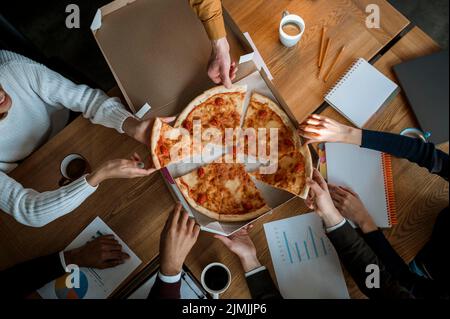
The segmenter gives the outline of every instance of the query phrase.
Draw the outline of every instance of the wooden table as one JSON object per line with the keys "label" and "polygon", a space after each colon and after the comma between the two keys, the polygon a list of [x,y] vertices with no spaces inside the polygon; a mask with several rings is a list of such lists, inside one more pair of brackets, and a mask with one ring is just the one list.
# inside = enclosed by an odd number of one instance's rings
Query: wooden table
{"label": "wooden table", "polygon": [[[274,83],[300,123],[308,115],[312,113],[322,104],[324,95],[356,58],[362,57],[369,60],[379,52],[408,25],[409,21],[395,9],[386,0],[348,0],[344,1],[316,0],[304,0],[300,1],[284,0],[223,0],[224,6],[228,10],[243,32],[249,32],[263,58],[274,77]],[[283,47],[279,40],[278,28],[283,10],[300,15],[306,23],[306,30],[298,46],[290,49]],[[326,83],[317,77],[318,70],[317,64],[321,38],[321,32],[324,25],[328,27],[328,35],[332,40],[325,70],[326,71],[339,50],[345,43],[346,49],[342,59]],[[365,22],[368,15],[365,11],[368,4],[375,4],[379,6],[381,17],[381,29],[367,29]]]}
{"label": "wooden table", "polygon": [[[369,1],[379,4],[385,21],[382,29],[369,31],[363,27],[364,9],[368,1],[338,1],[346,5],[336,6],[328,1],[270,1],[270,7],[267,11],[268,1],[256,0],[238,1],[225,0],[225,5],[244,31],[250,31],[252,36],[275,76],[277,85],[299,119],[315,110],[322,102],[322,95],[328,86],[314,79],[315,71],[308,65],[316,62],[312,56],[317,54],[320,28],[323,22],[334,27],[332,33],[340,36],[336,41],[349,41],[349,52],[358,51],[354,55],[369,58],[378,52],[405,27],[408,21],[384,1]],[[100,216],[136,253],[144,261],[136,273],[158,256],[159,234],[174,202],[159,173],[145,179],[108,181],[100,186],[99,190],[74,212],[40,229],[33,229],[19,224],[6,214],[0,214],[0,270],[18,262],[62,249],[74,239],[96,216]],[[144,156],[148,150],[132,140],[109,129],[91,124],[86,120],[80,117],[53,139],[22,163],[11,175],[26,186],[42,191],[56,188],[59,177],[59,163],[65,155],[76,152],[85,156],[94,168],[107,159],[127,157],[135,151]],[[224,294],[224,298],[243,298],[250,297],[239,261],[208,233],[202,233],[196,246],[186,260],[186,264],[198,278],[203,267],[212,261],[220,261],[229,266],[233,274],[233,280],[230,289]],[[426,182],[423,187],[424,191],[418,195],[418,188],[407,181],[412,168],[405,163],[400,166],[395,166],[397,199],[405,212],[417,208],[408,201],[408,196],[414,194],[422,205],[417,207],[428,207],[434,212],[443,205],[442,197],[448,190],[435,179]],[[287,9],[294,13],[301,13],[307,22],[308,30],[299,48],[288,50],[280,47],[272,27],[279,18],[272,13]],[[426,231],[420,232],[421,239],[414,239],[414,227],[424,220],[422,215],[413,215],[413,221],[406,221],[407,212],[400,215],[400,225],[390,232],[390,238],[398,238],[395,245],[407,259],[422,245],[429,233],[432,224],[425,225]],[[259,257],[275,277],[262,225],[266,222],[296,215],[308,211],[301,200],[295,199],[257,223],[252,236],[258,249]],[[410,116],[405,105],[396,100],[390,105],[400,110],[393,117],[391,109],[386,110],[389,120],[381,121],[380,129],[389,129],[402,118]],[[392,49],[386,57],[394,60],[402,51],[401,47],[397,52]],[[350,64],[350,56],[337,71],[338,74]],[[413,247],[410,255],[404,255],[409,246]],[[419,171],[424,180],[430,176],[424,172]],[[428,191],[443,188],[437,195]],[[428,50],[420,51],[418,55],[426,54]],[[312,96],[305,94],[310,89]],[[330,84],[336,79],[332,77]]]}

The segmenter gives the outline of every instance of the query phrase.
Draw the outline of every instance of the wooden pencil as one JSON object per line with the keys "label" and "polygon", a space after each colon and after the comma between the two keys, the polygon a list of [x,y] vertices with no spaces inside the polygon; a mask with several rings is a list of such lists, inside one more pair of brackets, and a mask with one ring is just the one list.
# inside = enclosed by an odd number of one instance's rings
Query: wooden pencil
{"label": "wooden pencil", "polygon": [[323,69],[324,69],[323,67],[327,57],[331,41],[331,38],[328,38],[327,42],[325,47],[323,56],[322,61],[321,67],[319,69],[319,78],[321,74]]}
{"label": "wooden pencil", "polygon": [[321,68],[323,60],[324,49],[325,45],[325,40],[326,28],[324,25],[322,29],[321,41],[319,57],[318,63],[318,67]]}
{"label": "wooden pencil", "polygon": [[329,69],[328,72],[324,78],[324,81],[327,82],[327,79],[328,81],[330,75],[331,75],[334,68],[342,56],[342,52],[343,53],[345,49],[345,44],[340,50],[335,59],[333,63]]}

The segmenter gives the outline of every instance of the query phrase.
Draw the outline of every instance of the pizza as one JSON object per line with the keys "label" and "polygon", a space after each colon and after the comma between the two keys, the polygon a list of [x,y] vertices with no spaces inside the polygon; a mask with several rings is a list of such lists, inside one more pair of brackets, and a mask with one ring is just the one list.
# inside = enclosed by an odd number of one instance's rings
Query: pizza
{"label": "pizza", "polygon": [[190,173],[177,179],[176,182],[185,198],[192,207],[201,213],[213,219],[223,222],[241,222],[251,220],[260,216],[270,210],[247,172],[243,164],[213,162]]}
{"label": "pizza", "polygon": [[225,131],[228,127],[234,129],[240,127],[243,108],[243,104],[247,89],[247,86],[233,86],[230,90],[223,86],[219,86],[205,92],[193,100],[184,110],[180,115],[175,123],[174,127],[182,127],[189,131],[190,134],[193,134],[194,126],[195,121],[200,121],[202,132],[208,129],[217,129],[221,135],[221,139],[216,141],[211,139],[210,143],[223,145],[225,138]]}
{"label": "pizza", "polygon": [[[258,147],[266,147],[264,154],[268,156],[271,151],[271,144],[276,141],[271,141],[270,129],[277,129],[278,135],[275,147],[278,151],[279,156],[292,152],[300,147],[300,139],[291,121],[284,111],[274,102],[270,99],[262,95],[255,93],[251,97],[245,118],[243,128],[244,131],[249,128],[253,129],[257,132],[261,128],[266,128],[266,144],[258,139],[258,133],[250,137],[247,135],[244,139],[239,141],[244,143],[244,152],[252,156],[257,156],[255,148],[249,148],[248,145],[255,142]],[[262,157],[260,160],[264,160]]]}
{"label": "pizza", "polygon": [[160,169],[167,166],[172,163],[181,161],[192,154],[192,144],[190,136],[184,135],[180,129],[174,128],[164,122],[159,118],[156,118],[152,129],[151,148],[152,159],[156,169]]}
{"label": "pizza", "polygon": [[271,186],[285,190],[304,199],[307,197],[309,188],[306,184],[306,178],[312,176],[312,162],[311,164],[309,149],[305,146],[288,153],[280,155],[275,172],[270,174],[263,174],[258,170],[252,174],[255,178]]}

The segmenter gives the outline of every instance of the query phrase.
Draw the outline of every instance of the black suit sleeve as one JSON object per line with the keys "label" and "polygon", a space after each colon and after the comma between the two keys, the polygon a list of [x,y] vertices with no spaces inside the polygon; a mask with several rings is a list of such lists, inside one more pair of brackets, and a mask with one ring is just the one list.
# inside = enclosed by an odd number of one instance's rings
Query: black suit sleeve
{"label": "black suit sleeve", "polygon": [[282,299],[282,297],[274,283],[267,269],[265,269],[252,275],[246,278],[247,282],[252,298],[256,300],[273,299]]}
{"label": "black suit sleeve", "polygon": [[400,158],[404,158],[423,167],[427,168],[430,172],[438,175],[448,180],[449,172],[449,155],[437,149],[433,143],[426,143],[419,139],[412,138],[391,133],[363,130],[362,133],[362,143],[361,147],[367,148],[387,153]]}
{"label": "black suit sleeve", "polygon": [[40,288],[49,282],[60,277],[65,274],[65,269],[63,269],[58,253],[38,258],[17,265],[5,270],[0,271],[0,281],[2,289],[0,291],[0,298],[8,298],[12,299],[17,298],[23,298]]}
{"label": "black suit sleeve", "polygon": [[[338,254],[341,261],[352,277],[362,292],[371,299],[404,299],[413,298],[413,295],[404,287],[392,276],[378,257],[374,252],[367,244],[364,240],[347,221],[343,226],[327,234]],[[371,264],[379,266],[379,288],[368,288],[366,285],[366,279],[370,273],[366,273],[366,267]]]}

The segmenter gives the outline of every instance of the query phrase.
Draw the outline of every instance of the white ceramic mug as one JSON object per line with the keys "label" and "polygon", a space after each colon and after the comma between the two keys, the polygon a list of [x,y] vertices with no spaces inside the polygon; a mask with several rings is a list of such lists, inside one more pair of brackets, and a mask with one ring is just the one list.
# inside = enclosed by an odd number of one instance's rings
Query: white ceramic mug
{"label": "white ceramic mug", "polygon": [[[224,293],[229,287],[231,283],[231,273],[230,271],[225,265],[221,263],[216,262],[210,264],[206,266],[202,272],[201,277],[201,283],[203,287],[213,298],[214,299],[219,299],[220,294]],[[214,290],[207,286],[205,282],[205,275],[208,270],[215,266],[222,267],[227,273],[228,277],[228,280],[226,284],[222,289],[218,290]]]}
{"label": "white ceramic mug", "polygon": [[[295,46],[300,40],[305,30],[306,25],[304,21],[301,17],[297,15],[291,14],[287,11],[284,11],[282,17],[279,28],[279,33],[280,41],[284,46],[289,48]],[[294,24],[300,29],[300,33],[296,35],[288,35],[283,29],[283,27],[288,24]]]}
{"label": "white ceramic mug", "polygon": [[[86,159],[82,156],[78,154],[68,154],[62,161],[60,165],[60,172],[62,176],[62,178],[59,182],[59,186],[64,186],[74,181],[74,177],[69,176],[67,169],[70,163],[76,159],[80,159],[86,162],[86,166],[84,171],[83,174],[89,173],[90,172],[90,168],[89,164]],[[79,176],[80,177],[83,175]]]}

